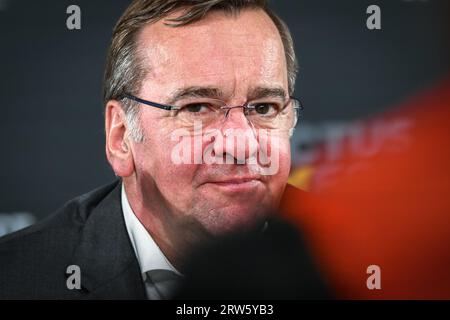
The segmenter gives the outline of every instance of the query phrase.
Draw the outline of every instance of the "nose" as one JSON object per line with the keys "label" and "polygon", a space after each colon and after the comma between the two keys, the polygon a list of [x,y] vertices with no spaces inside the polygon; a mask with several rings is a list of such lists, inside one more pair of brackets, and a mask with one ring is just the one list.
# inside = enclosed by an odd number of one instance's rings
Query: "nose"
{"label": "nose", "polygon": [[259,144],[257,138],[255,129],[243,113],[243,108],[237,107],[226,110],[225,117],[221,130],[223,138],[223,143],[214,143],[214,150],[216,157],[222,155],[226,161],[225,163],[230,163],[231,160],[235,164],[242,164],[249,163],[251,159],[256,164],[256,155],[259,149]]}

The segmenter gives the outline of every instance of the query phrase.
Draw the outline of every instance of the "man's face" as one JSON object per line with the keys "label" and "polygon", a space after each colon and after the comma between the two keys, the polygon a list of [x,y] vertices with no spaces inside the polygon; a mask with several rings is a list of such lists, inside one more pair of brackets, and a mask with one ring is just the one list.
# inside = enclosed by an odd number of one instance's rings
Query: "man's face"
{"label": "man's face", "polygon": [[[261,174],[262,165],[235,164],[178,164],[173,161],[172,152],[180,141],[172,138],[173,132],[180,128],[180,122],[168,111],[140,105],[140,122],[145,138],[142,143],[133,143],[133,152],[135,172],[145,207],[154,212],[163,212],[165,222],[173,226],[190,223],[200,226],[210,234],[219,234],[256,221],[269,209],[277,206],[287,180],[290,164],[289,137],[287,133],[272,134],[270,139],[263,139],[266,147],[261,147],[262,140],[256,136],[248,136],[246,145],[236,148],[230,143],[222,149],[217,145],[219,140],[201,139],[201,153],[208,147],[216,152],[215,156],[226,159],[242,157],[248,159],[255,156],[261,150],[277,156],[277,171],[267,175]],[[169,103],[175,94],[187,88],[211,88],[221,93],[219,98],[231,106],[244,105],[260,88],[283,89],[288,94],[286,62],[282,42],[275,25],[262,10],[244,10],[237,17],[229,16],[221,12],[214,12],[196,23],[177,28],[166,26],[162,21],[146,26],[140,35],[141,54],[148,65],[149,72],[139,93],[140,98],[161,103]],[[226,120],[220,119],[214,127],[223,133],[238,130],[252,130],[241,107],[230,111]],[[238,148],[245,148],[239,157],[236,153]],[[227,136],[221,141],[226,145]]]}

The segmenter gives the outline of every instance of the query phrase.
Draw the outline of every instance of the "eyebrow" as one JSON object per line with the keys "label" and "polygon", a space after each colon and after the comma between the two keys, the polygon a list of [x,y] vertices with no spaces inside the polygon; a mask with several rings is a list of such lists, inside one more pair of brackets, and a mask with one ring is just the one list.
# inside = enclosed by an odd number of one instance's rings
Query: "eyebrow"
{"label": "eyebrow", "polygon": [[219,89],[214,87],[209,87],[191,86],[189,87],[183,88],[175,90],[171,95],[171,97],[168,103],[169,105],[173,105],[178,101],[185,98],[212,98],[219,99],[224,96],[223,92]]}
{"label": "eyebrow", "polygon": [[[171,94],[171,98],[168,102],[169,105],[173,105],[178,101],[182,99],[189,98],[211,98],[216,99],[223,100],[225,94],[221,89],[214,87],[191,86],[189,87],[181,88],[176,90]],[[286,91],[281,87],[256,87],[249,90],[248,97],[248,101],[265,98],[279,98],[285,100],[287,96]]]}
{"label": "eyebrow", "polygon": [[251,89],[248,95],[248,100],[254,100],[264,98],[279,98],[283,100],[287,99],[287,94],[285,90],[281,87],[258,87]]}

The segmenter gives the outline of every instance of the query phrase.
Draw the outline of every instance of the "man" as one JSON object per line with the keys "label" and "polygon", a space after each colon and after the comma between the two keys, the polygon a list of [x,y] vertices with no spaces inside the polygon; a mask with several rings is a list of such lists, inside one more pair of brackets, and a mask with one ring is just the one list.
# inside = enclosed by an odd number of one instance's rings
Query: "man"
{"label": "man", "polygon": [[0,298],[133,298],[166,299],[171,297],[189,255],[196,246],[233,231],[255,228],[263,229],[267,213],[277,208],[286,185],[290,166],[289,138],[296,121],[299,102],[291,96],[295,84],[296,62],[292,40],[287,27],[267,6],[266,1],[211,0],[203,1],[141,0],[132,2],[116,25],[108,55],[104,81],[105,126],[107,159],[120,180],[70,201],[54,215],[34,226],[3,238],[0,243]]}

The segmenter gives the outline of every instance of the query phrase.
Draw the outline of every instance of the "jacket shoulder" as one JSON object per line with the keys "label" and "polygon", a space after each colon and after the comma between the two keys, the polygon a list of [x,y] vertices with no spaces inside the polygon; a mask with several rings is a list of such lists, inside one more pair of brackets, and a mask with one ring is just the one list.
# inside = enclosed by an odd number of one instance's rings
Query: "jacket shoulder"
{"label": "jacket shoulder", "polygon": [[38,222],[33,225],[4,236],[0,238],[0,248],[6,245],[8,246],[21,243],[29,238],[42,237],[57,230],[60,235],[62,230],[67,231],[70,229],[77,229],[83,226],[89,215],[99,202],[105,198],[120,182],[116,181],[115,182],[95,189],[89,192],[72,199],[66,203],[60,208],[48,217]]}
{"label": "jacket shoulder", "polygon": [[[45,219],[31,226],[0,238],[0,297],[33,297],[33,292],[40,291],[56,292],[58,288],[52,288],[52,283],[66,283],[59,280],[66,278],[66,269],[81,236],[85,223],[93,210],[112,190],[118,186],[119,182],[115,181],[114,183],[98,188],[69,201],[54,213]],[[47,288],[39,288],[43,286]]]}

